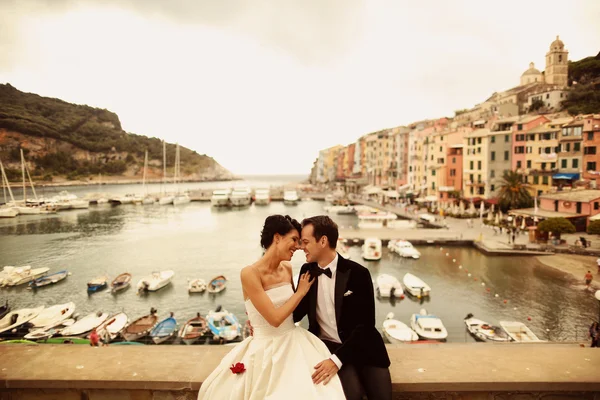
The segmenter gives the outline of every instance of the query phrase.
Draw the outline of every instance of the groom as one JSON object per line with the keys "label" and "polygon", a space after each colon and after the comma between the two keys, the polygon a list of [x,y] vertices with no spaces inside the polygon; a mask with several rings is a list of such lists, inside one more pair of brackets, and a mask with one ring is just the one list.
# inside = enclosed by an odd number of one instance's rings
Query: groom
{"label": "groom", "polygon": [[342,258],[336,251],[338,236],[338,225],[327,216],[315,216],[302,221],[301,248],[306,253],[307,263],[302,266],[300,276],[308,271],[317,278],[310,290],[293,313],[294,321],[301,321],[307,314],[309,321],[309,331],[321,339],[328,347],[333,356],[316,365],[313,380],[314,384],[327,383],[338,372],[347,400],[361,399],[363,389],[369,400],[392,399],[392,390],[389,369],[390,361],[381,336],[375,326],[375,310],[373,286],[369,271],[358,263]]}

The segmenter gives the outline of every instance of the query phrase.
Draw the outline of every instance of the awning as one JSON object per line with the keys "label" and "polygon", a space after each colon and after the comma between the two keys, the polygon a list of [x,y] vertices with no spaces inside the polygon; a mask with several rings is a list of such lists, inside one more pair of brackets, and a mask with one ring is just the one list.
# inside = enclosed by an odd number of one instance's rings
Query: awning
{"label": "awning", "polygon": [[597,214],[589,218],[590,221],[593,221],[600,220],[600,214]]}
{"label": "awning", "polygon": [[382,192],[382,189],[378,187],[370,185],[369,185],[367,186],[366,186],[362,189],[363,193],[368,194],[366,195],[374,194]]}
{"label": "awning", "polygon": [[559,173],[552,176],[553,179],[566,179],[568,180],[579,179],[580,175],[579,173]]}
{"label": "awning", "polygon": [[399,197],[399,193],[397,191],[389,190],[384,192],[383,191],[384,196],[392,198],[397,198]]}
{"label": "awning", "polygon": [[438,201],[438,197],[434,195],[429,195],[425,197],[425,200],[429,202],[431,202]]}
{"label": "awning", "polygon": [[403,191],[409,189],[411,186],[411,184],[406,184],[401,186],[396,190],[400,191]]}

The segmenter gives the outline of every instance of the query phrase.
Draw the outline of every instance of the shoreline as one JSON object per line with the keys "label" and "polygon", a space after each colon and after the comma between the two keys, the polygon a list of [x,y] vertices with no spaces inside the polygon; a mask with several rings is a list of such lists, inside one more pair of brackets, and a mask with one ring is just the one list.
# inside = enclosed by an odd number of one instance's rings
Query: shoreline
{"label": "shoreline", "polygon": [[[36,181],[33,182],[35,187],[73,187],[77,186],[84,187],[114,185],[124,185],[143,184],[143,179],[117,179],[115,180],[109,180],[100,182],[98,181],[83,181],[79,180],[58,182]],[[244,180],[240,177],[234,177],[236,178],[222,179],[192,179],[179,181],[179,183],[193,183],[216,182],[230,182]],[[15,182],[9,182],[10,188],[20,188],[23,186],[22,182],[17,183]],[[145,184],[159,184],[163,183],[161,178],[158,180],[147,180]],[[26,186],[30,187],[29,182]]]}
{"label": "shoreline", "polygon": [[600,290],[600,274],[597,273],[598,269],[596,262],[597,257],[593,256],[566,254],[557,254],[552,255],[536,256],[535,259],[540,266],[564,273],[572,282],[575,286],[583,288],[585,287],[584,276],[589,269],[594,277],[590,286],[592,292],[596,290]]}

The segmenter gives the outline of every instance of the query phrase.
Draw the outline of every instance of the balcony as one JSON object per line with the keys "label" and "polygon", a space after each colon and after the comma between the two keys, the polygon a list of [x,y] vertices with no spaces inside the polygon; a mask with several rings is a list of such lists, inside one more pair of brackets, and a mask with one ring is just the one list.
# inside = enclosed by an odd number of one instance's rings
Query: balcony
{"label": "balcony", "polygon": [[559,172],[560,171],[556,168],[554,169],[530,169],[528,175],[535,176],[549,176]]}
{"label": "balcony", "polygon": [[539,155],[540,159],[540,161],[535,161],[538,162],[552,162],[557,160],[557,153],[543,153]]}
{"label": "balcony", "polygon": [[485,186],[486,182],[485,180],[479,181],[472,181],[468,180],[470,181],[465,181],[465,185],[468,186],[481,187]]}

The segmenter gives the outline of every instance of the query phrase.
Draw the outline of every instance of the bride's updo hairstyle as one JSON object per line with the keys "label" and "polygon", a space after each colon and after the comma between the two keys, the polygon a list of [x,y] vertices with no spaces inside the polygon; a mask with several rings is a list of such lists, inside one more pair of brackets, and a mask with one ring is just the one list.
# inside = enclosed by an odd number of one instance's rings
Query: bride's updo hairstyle
{"label": "bride's updo hairstyle", "polygon": [[274,235],[277,234],[284,236],[294,229],[301,233],[301,226],[299,222],[288,215],[271,215],[266,218],[261,234],[260,244],[266,251],[273,242]]}

